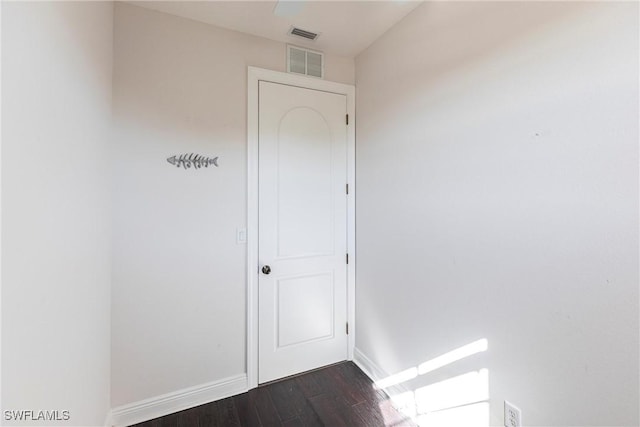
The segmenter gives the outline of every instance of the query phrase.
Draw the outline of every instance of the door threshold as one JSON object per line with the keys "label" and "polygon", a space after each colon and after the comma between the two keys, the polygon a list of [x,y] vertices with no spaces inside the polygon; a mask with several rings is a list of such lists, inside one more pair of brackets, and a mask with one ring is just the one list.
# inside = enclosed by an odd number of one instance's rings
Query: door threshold
{"label": "door threshold", "polygon": [[277,383],[289,380],[298,377],[305,375],[321,370],[341,364],[347,362],[346,359],[341,361],[309,370],[284,377],[266,382],[258,384],[258,387],[268,386]]}

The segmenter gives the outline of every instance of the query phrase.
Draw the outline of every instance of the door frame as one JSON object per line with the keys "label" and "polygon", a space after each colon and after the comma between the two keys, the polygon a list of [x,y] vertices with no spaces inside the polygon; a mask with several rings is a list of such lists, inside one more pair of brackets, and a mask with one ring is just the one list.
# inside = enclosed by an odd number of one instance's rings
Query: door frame
{"label": "door frame", "polygon": [[349,256],[349,262],[347,266],[347,316],[349,327],[347,360],[352,360],[355,346],[355,283],[356,261],[355,232],[355,197],[356,193],[355,172],[355,86],[249,66],[248,70],[247,111],[247,273],[246,349],[246,358],[247,384],[249,389],[258,387],[258,279],[259,275],[258,252],[258,224],[259,214],[258,210],[259,182],[258,168],[259,162],[259,147],[258,143],[259,127],[259,82],[264,81],[345,95],[349,120],[347,128],[347,179],[349,187],[347,202],[347,249]]}

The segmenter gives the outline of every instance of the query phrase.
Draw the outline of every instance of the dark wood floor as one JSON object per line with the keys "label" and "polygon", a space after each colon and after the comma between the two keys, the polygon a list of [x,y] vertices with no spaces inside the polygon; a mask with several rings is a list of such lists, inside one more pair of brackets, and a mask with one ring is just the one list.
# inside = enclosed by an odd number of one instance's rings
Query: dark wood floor
{"label": "dark wood floor", "polygon": [[352,362],[345,362],[292,378],[262,386],[243,394],[207,404],[139,424],[135,427],[231,427],[244,426],[248,427],[261,426],[324,426],[331,427],[346,426],[350,427],[367,426],[413,426],[413,423],[393,408],[387,395],[383,392],[374,388],[370,379]]}

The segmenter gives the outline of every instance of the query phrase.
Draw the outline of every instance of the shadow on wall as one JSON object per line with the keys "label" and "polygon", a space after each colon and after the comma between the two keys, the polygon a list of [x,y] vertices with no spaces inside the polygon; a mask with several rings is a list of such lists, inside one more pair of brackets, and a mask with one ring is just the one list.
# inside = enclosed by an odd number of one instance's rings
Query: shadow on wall
{"label": "shadow on wall", "polygon": [[[527,2],[506,4],[499,2],[463,2],[443,5],[428,3],[422,5],[415,15],[415,24],[402,27],[405,33],[402,40],[408,40],[408,44],[401,49],[395,49],[394,67],[388,69],[394,74],[388,77],[394,78],[398,69],[420,76],[423,82],[432,85],[442,78],[446,78],[477,63],[499,54],[510,47],[522,45],[522,40],[540,34],[544,34],[575,14],[584,12],[590,7],[579,4],[555,4],[551,7],[542,7],[531,8]],[[408,51],[420,52],[417,56],[405,54]],[[436,13],[431,13],[432,8],[442,8]],[[365,51],[361,56],[367,56]]]}
{"label": "shadow on wall", "polygon": [[[385,49],[389,56],[386,61],[395,66],[382,69],[375,67],[377,73],[384,73],[380,81],[392,82],[394,93],[391,97],[382,87],[375,96],[385,100],[386,105],[379,114],[391,122],[390,117],[401,120],[393,114],[400,105],[412,105],[413,110],[423,103],[434,106],[448,106],[454,99],[465,99],[467,91],[475,89],[465,83],[471,70],[481,78],[491,81],[503,78],[513,64],[497,60],[514,48],[550,33],[578,15],[586,13],[594,6],[581,2],[558,2],[548,5],[541,3],[539,7],[531,7],[529,2],[459,2],[427,2],[415,10],[385,43],[396,43],[399,38],[404,46]],[[548,52],[540,51],[533,56],[517,59],[525,64],[534,63]],[[356,58],[359,68],[367,68],[368,54],[366,50]],[[448,82],[457,81],[453,87],[449,87]],[[455,80],[461,78],[462,82]]]}
{"label": "shadow on wall", "polygon": [[488,339],[480,339],[411,368],[389,376],[376,382],[374,387],[384,390],[390,397],[395,407],[423,427],[455,427],[459,426],[472,427],[488,427],[490,422],[489,401],[489,372],[487,368],[482,368],[440,381],[422,385],[409,385],[416,383],[420,384],[420,377],[478,353],[488,351]]}

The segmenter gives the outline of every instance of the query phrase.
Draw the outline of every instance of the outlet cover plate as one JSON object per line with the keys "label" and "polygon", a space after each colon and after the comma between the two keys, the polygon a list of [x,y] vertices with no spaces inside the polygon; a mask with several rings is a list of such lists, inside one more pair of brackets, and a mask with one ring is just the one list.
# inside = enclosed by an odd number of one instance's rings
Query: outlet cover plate
{"label": "outlet cover plate", "polygon": [[505,400],[504,403],[504,427],[522,427],[522,417],[520,408],[517,407],[511,403]]}

